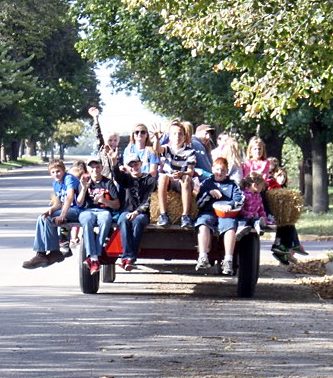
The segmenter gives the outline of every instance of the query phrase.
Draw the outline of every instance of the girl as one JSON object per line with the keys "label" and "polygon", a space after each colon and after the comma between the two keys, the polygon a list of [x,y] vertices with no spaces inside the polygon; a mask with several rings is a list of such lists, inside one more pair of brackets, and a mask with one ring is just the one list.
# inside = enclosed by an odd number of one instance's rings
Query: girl
{"label": "girl", "polygon": [[248,176],[251,172],[256,172],[261,174],[266,181],[267,176],[268,177],[270,166],[269,160],[267,158],[266,148],[265,144],[261,138],[255,136],[250,139],[247,150],[246,155],[246,159],[243,165],[243,175],[244,177]]}
{"label": "girl", "polygon": [[241,153],[238,142],[232,137],[228,137],[225,142],[223,148],[221,152],[221,157],[224,157],[228,161],[228,165],[229,169],[228,174],[229,178],[234,181],[239,185],[243,177],[242,162]]}
{"label": "girl", "polygon": [[245,234],[249,233],[252,227],[254,227],[259,235],[262,233],[262,228],[266,226],[267,221],[267,217],[264,208],[261,193],[265,187],[265,181],[261,175],[255,172],[252,172],[246,177],[242,180],[240,186],[243,191],[245,199],[240,215],[241,220],[240,220],[238,229],[237,230],[237,240],[240,240]]}
{"label": "girl", "polygon": [[[157,177],[157,168],[159,163],[159,159],[157,154],[153,151],[147,127],[141,123],[136,125],[130,137],[129,145],[124,149],[123,159],[125,163],[128,160],[129,156],[135,154],[139,157],[142,164],[141,169],[142,173],[150,173],[153,177]],[[125,168],[129,173],[130,168],[125,166]]]}
{"label": "girl", "polygon": [[224,235],[224,243],[225,255],[222,264],[222,273],[225,275],[233,275],[233,256],[236,239],[237,220],[233,218],[225,218],[217,217],[214,211],[213,206],[214,202],[224,200],[226,203],[223,210],[227,211],[242,205],[244,198],[240,189],[234,182],[229,179],[227,175],[228,171],[228,161],[224,158],[218,158],[213,162],[212,171],[213,175],[209,178],[202,182],[199,193],[197,197],[197,202],[199,213],[195,225],[198,231],[198,247],[199,255],[196,267],[196,270],[209,268],[211,266],[208,259],[208,255],[210,248],[212,239],[212,235],[217,229],[220,235]]}

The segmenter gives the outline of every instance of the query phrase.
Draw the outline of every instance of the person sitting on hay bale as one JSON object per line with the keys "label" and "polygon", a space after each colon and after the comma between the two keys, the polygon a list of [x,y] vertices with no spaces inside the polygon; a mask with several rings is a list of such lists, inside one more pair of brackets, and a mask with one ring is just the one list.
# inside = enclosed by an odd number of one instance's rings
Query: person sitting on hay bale
{"label": "person sitting on hay bale", "polygon": [[299,240],[298,234],[296,229],[295,224],[299,217],[303,206],[303,202],[301,197],[298,192],[286,189],[287,179],[287,172],[284,168],[277,166],[270,178],[270,182],[266,196],[270,209],[274,216],[277,225],[277,229],[275,239],[271,249],[275,258],[284,265],[289,265],[289,261],[295,253],[303,255],[309,255],[305,251]]}
{"label": "person sitting on hay bale", "polygon": [[186,144],[186,131],[184,126],[179,120],[174,120],[171,124],[169,130],[169,143],[161,146],[157,133],[154,141],[154,150],[161,155],[162,167],[162,172],[159,173],[158,186],[158,198],[160,214],[156,225],[165,227],[170,225],[170,219],[167,213],[167,191],[172,190],[181,193],[182,205],[181,228],[190,228],[194,226],[190,215],[193,185],[192,178],[194,174],[194,169],[196,162],[194,150]]}

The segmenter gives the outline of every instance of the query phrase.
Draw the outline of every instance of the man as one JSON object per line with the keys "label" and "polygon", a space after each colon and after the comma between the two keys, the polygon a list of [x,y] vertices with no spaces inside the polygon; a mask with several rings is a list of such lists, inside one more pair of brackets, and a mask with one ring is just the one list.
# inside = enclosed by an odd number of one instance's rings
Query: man
{"label": "man", "polygon": [[124,172],[119,169],[119,165],[117,159],[117,150],[112,157],[112,169],[115,180],[126,190],[126,196],[124,210],[121,214],[118,220],[118,224],[121,234],[121,238],[123,249],[121,267],[127,271],[131,271],[136,260],[145,227],[149,224],[150,218],[149,208],[151,193],[155,190],[156,180],[151,174],[141,172],[142,163],[138,155],[134,154],[130,154],[124,162],[129,168],[129,171]]}
{"label": "man", "polygon": [[[103,166],[101,161],[98,157],[89,159],[87,162],[88,175],[84,175],[81,179],[81,189],[77,200],[79,205],[86,207],[80,214],[79,221],[83,228],[83,237],[86,248],[86,253],[87,257],[84,263],[90,270],[91,275],[96,274],[100,269],[100,263],[99,259],[102,253],[103,246],[106,238],[110,233],[113,221],[116,221],[119,215],[120,202],[118,198],[118,192],[112,180],[110,180],[102,175]],[[99,226],[99,231],[97,235],[94,231],[95,226]]]}
{"label": "man", "polygon": [[197,127],[194,136],[192,136],[192,147],[195,151],[196,161],[196,165],[195,170],[199,178],[200,182],[207,178],[211,176],[212,172],[211,141],[211,135],[214,131],[214,128],[206,124],[202,124]]}

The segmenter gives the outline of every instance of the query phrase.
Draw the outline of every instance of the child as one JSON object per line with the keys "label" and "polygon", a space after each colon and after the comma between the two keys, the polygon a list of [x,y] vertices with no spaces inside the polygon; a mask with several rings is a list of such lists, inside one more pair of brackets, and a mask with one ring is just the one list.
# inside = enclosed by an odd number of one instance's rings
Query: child
{"label": "child", "polygon": [[125,161],[130,170],[125,172],[120,170],[117,161],[116,151],[112,158],[112,166],[113,174],[118,183],[126,190],[126,199],[123,211],[118,220],[118,224],[121,234],[121,238],[123,249],[121,264],[120,267],[127,271],[131,271],[137,258],[141,241],[145,227],[149,224],[150,218],[149,208],[150,204],[150,197],[156,186],[156,178],[150,174],[141,172],[142,163],[139,156],[135,154],[129,155]]}
{"label": "child", "polygon": [[[274,242],[271,249],[275,258],[280,262],[285,265],[289,265],[289,260],[293,261],[295,260],[292,256],[296,253],[303,255],[309,255],[304,249],[299,240],[298,234],[295,225],[287,225],[285,226],[277,226],[276,234]],[[273,174],[273,178],[275,185],[270,185],[269,190],[275,190],[280,189],[286,187],[288,179],[287,176],[287,172],[285,168],[277,166]]]}
{"label": "child", "polygon": [[[99,157],[91,158],[87,161],[89,175],[84,175],[81,179],[81,189],[77,199],[80,206],[84,206],[84,210],[79,214],[79,220],[83,229],[83,233],[86,249],[86,258],[83,263],[89,268],[91,276],[100,271],[100,258],[102,254],[103,245],[107,236],[109,236],[112,226],[112,222],[117,220],[119,216],[120,203],[117,190],[112,180],[107,178],[102,175],[102,162]],[[96,226],[100,227],[97,234],[94,230]]]}
{"label": "child", "polygon": [[79,185],[79,180],[75,177],[65,171],[65,165],[61,160],[55,159],[49,163],[48,169],[51,176],[54,180],[53,185],[54,192],[56,199],[48,210],[37,218],[36,230],[33,250],[37,252],[33,258],[23,263],[23,268],[30,269],[34,269],[40,267],[45,267],[57,262],[63,261],[64,257],[60,250],[57,226],[59,226],[66,221],[71,222],[78,222],[78,218],[80,210],[76,202],[76,197],[78,193]]}
{"label": "child", "polygon": [[240,219],[239,226],[236,237],[238,241],[246,234],[250,232],[252,226],[254,227],[259,235],[262,233],[262,228],[266,226],[267,220],[266,213],[264,209],[261,193],[265,187],[265,181],[261,175],[255,172],[251,172],[246,178],[242,179],[240,186],[244,193],[245,199],[243,206],[240,213]]}
{"label": "child", "polygon": [[232,137],[228,137],[228,138],[224,140],[224,145],[220,157],[223,157],[227,159],[228,163],[229,170],[228,175],[230,179],[234,181],[239,185],[243,176],[241,152],[238,142]]}
{"label": "child", "polygon": [[162,171],[159,175],[158,184],[158,195],[160,214],[157,224],[159,226],[166,226],[170,225],[170,220],[166,210],[167,208],[167,190],[173,190],[177,192],[181,192],[183,210],[181,218],[181,228],[188,228],[193,227],[193,222],[189,215],[191,206],[193,185],[192,179],[194,172],[194,167],[196,162],[195,155],[195,151],[190,147],[186,145],[186,133],[184,125],[180,122],[176,120],[171,123],[169,130],[169,143],[165,145],[160,146],[158,136],[154,141],[154,149],[160,154],[163,161],[163,166]]}
{"label": "child", "polygon": [[208,258],[208,254],[210,250],[212,235],[217,229],[220,235],[224,235],[224,241],[225,255],[222,264],[222,273],[226,275],[233,275],[233,256],[236,239],[237,220],[233,218],[225,218],[217,217],[214,211],[213,206],[214,202],[223,200],[226,201],[225,211],[241,206],[243,202],[244,197],[239,187],[231,180],[227,177],[228,169],[228,161],[224,158],[218,158],[213,162],[212,169],[213,175],[209,178],[202,182],[199,193],[197,197],[197,204],[199,209],[199,213],[195,225],[198,230],[198,247],[199,255],[196,267],[196,270],[209,268],[210,264]]}
{"label": "child", "polygon": [[246,155],[246,159],[243,165],[243,177],[247,176],[252,172],[256,172],[261,174],[265,180],[268,176],[270,167],[270,163],[268,159],[267,160],[266,148],[265,144],[261,138],[255,136],[250,139],[247,150]]}

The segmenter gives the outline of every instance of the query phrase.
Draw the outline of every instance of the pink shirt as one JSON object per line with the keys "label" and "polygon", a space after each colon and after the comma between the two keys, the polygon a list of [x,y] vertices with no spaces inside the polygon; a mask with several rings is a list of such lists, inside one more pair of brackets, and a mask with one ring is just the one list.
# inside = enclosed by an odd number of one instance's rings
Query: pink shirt
{"label": "pink shirt", "polygon": [[261,174],[266,181],[267,178],[269,173],[270,165],[269,161],[267,160],[246,160],[242,165],[243,171],[243,175],[244,177],[248,176],[251,172],[255,172]]}
{"label": "pink shirt", "polygon": [[242,209],[240,213],[240,216],[246,219],[253,218],[257,218],[257,219],[261,217],[267,218],[266,215],[263,204],[262,198],[260,193],[254,193],[247,189],[244,190],[245,200]]}

